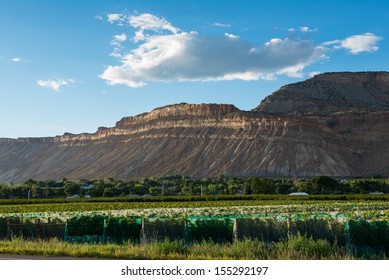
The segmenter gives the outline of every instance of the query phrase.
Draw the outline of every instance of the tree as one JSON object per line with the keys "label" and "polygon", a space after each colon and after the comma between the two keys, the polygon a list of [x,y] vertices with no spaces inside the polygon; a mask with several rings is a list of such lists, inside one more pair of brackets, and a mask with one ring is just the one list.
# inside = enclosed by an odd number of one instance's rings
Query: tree
{"label": "tree", "polygon": [[108,187],[106,187],[105,189],[104,187],[103,197],[112,197],[114,196],[112,188]]}
{"label": "tree", "polygon": [[76,194],[80,194],[81,190],[81,188],[79,184],[71,181],[66,181],[66,183],[64,185],[64,192],[65,192],[67,196],[71,196]]}
{"label": "tree", "polygon": [[149,190],[149,194],[154,195],[152,196],[161,195],[162,193],[162,188],[160,187],[150,187]]}
{"label": "tree", "polygon": [[42,197],[44,196],[43,191],[44,190],[40,187],[35,185],[33,186],[32,186],[31,190],[31,194],[33,198],[37,198]]}
{"label": "tree", "polygon": [[310,194],[314,193],[318,193],[313,187],[311,181],[304,179],[300,178],[299,180],[298,178],[294,184],[295,188],[293,189],[296,190],[298,192],[306,192]]}
{"label": "tree", "polygon": [[338,181],[327,176],[317,176],[319,177],[314,177],[312,181],[312,186],[316,193],[324,194],[333,193],[339,188],[339,184]]}
{"label": "tree", "polygon": [[252,177],[248,179],[247,179],[245,183],[245,186],[250,188],[253,195],[254,194],[271,194],[275,193],[275,188],[274,183],[271,179],[265,178],[261,179],[257,177]]}
{"label": "tree", "polygon": [[5,185],[0,184],[0,198],[8,198],[9,194],[9,187]]}
{"label": "tree", "polygon": [[144,195],[149,193],[149,191],[147,187],[142,185],[143,184],[136,183],[134,187],[132,188],[131,193],[134,194],[140,195]]}
{"label": "tree", "polygon": [[32,179],[29,179],[25,181],[24,184],[30,186],[31,187],[39,184],[38,183],[37,181]]}

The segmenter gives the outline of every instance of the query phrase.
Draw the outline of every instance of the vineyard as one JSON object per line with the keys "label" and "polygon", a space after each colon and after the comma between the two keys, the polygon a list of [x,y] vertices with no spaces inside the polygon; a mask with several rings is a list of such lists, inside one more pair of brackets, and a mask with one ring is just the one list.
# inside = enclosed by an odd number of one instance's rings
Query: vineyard
{"label": "vineyard", "polygon": [[[0,205],[0,240],[10,240],[20,238],[31,240],[49,240],[53,238],[67,243],[86,244],[147,244],[169,242],[181,242],[187,246],[208,242],[228,245],[249,240],[257,240],[266,244],[288,243],[300,236],[316,241],[324,240],[331,246],[335,246],[346,252],[350,257],[381,259],[389,255],[389,204],[384,196],[382,199],[360,201],[338,200],[329,200],[325,201],[292,199],[288,200],[278,200],[206,201],[145,202],[138,201],[130,202],[113,202],[38,204]],[[33,212],[32,209],[47,210]]]}

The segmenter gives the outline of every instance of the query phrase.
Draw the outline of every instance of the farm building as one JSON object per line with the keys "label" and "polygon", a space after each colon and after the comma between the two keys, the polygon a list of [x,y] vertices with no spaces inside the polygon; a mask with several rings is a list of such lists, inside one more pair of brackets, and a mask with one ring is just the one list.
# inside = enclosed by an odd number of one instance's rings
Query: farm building
{"label": "farm building", "polygon": [[290,195],[308,195],[308,193],[304,192],[294,192],[292,193],[288,194]]}

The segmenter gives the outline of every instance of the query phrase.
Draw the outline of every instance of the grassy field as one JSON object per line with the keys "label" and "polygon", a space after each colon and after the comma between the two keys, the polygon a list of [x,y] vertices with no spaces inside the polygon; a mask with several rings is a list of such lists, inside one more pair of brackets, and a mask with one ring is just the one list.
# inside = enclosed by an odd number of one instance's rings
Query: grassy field
{"label": "grassy field", "polygon": [[108,244],[109,245],[89,244],[73,244],[67,243],[53,239],[49,241],[28,241],[20,239],[16,239],[12,241],[0,241],[0,254],[9,254],[78,257],[97,259],[137,259],[161,260],[174,259],[190,260],[235,259],[249,259],[253,260],[257,259],[288,260],[310,260],[331,259],[335,260],[352,259],[347,253],[346,248],[336,246],[336,244],[331,244],[325,240],[314,240],[301,236],[297,236],[285,242],[276,242],[269,244],[256,240],[247,240],[230,244],[218,244],[211,242],[206,242],[196,243],[189,246],[180,241],[168,241],[145,244],[136,244],[130,243],[122,245]]}

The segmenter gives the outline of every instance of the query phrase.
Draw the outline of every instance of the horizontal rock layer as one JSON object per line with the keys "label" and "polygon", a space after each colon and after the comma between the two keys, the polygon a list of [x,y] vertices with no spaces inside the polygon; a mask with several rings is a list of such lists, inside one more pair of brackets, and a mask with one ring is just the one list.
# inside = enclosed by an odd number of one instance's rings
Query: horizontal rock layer
{"label": "horizontal rock layer", "polygon": [[0,139],[0,181],[19,182],[29,178],[40,179],[88,179],[106,177],[126,179],[179,174],[195,177],[211,177],[223,174],[230,176],[273,176],[284,177],[325,175],[334,176],[367,176],[378,175],[389,176],[389,167],[387,160],[389,153],[389,109],[388,73],[333,73],[320,75],[304,82],[285,86],[267,98],[253,111],[242,111],[232,105],[202,104],[180,104],[158,108],[149,113],[124,118],[111,128],[99,128],[96,133],[70,134],[55,137],[37,138]]}

